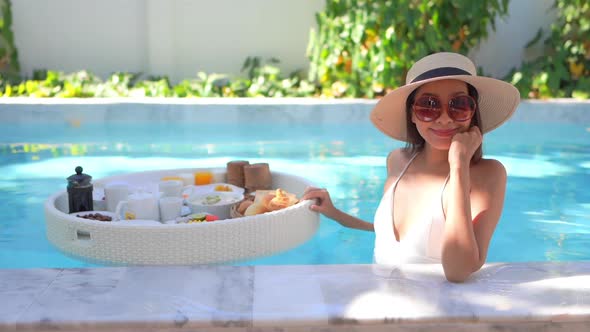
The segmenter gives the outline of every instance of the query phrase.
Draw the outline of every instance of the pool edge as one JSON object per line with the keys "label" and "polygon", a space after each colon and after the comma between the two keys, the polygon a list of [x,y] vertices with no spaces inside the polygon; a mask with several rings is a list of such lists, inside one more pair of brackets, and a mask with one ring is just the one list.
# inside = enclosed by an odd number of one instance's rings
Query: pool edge
{"label": "pool edge", "polygon": [[439,331],[485,331],[505,328],[514,331],[542,330],[547,331],[581,331],[590,327],[590,262],[498,263],[488,264],[465,283],[455,284],[445,281],[440,264],[410,265],[394,267],[371,265],[207,266],[137,267],[116,267],[73,269],[32,269],[0,270],[0,280],[4,281],[0,294],[0,331],[25,330],[38,331],[53,330],[118,331],[143,330],[147,328],[153,331],[183,330],[252,330],[259,331],[346,330],[379,331],[435,328]]}

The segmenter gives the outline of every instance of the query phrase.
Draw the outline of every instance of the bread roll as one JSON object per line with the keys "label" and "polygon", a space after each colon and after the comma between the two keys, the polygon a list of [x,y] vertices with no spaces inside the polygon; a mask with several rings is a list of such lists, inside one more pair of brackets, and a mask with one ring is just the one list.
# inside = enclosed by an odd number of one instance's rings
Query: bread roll
{"label": "bread roll", "polygon": [[249,200],[245,200],[241,202],[237,208],[237,212],[240,214],[244,215],[245,212],[248,207],[253,204],[253,201]]}
{"label": "bread roll", "polygon": [[264,205],[263,204],[259,204],[253,203],[245,210],[244,215],[247,216],[251,216],[264,213],[268,211]]}

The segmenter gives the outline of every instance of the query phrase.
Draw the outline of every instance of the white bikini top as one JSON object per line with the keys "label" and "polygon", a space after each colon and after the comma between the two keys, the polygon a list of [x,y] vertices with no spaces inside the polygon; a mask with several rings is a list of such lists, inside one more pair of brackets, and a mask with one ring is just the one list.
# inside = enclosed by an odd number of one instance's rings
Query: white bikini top
{"label": "white bikini top", "polygon": [[375,240],[374,253],[374,262],[378,264],[393,265],[397,265],[407,263],[440,263],[442,251],[442,239],[444,228],[445,216],[442,203],[442,196],[449,177],[447,177],[441,188],[440,201],[434,201],[431,210],[433,212],[432,216],[414,223],[401,241],[397,241],[394,231],[393,205],[395,190],[400,180],[407,170],[412,162],[419,153],[415,153],[410,159],[394,183],[383,195],[374,217]]}

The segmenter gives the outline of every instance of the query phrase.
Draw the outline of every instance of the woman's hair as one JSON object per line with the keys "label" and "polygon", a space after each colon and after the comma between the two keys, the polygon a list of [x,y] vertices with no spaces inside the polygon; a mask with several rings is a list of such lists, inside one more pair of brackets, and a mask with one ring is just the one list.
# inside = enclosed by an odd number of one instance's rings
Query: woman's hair
{"label": "woman's hair", "polygon": [[[412,155],[423,150],[425,143],[424,139],[417,130],[415,123],[412,122],[412,106],[419,88],[417,88],[409,95],[406,101],[406,117],[407,143],[405,149],[411,153]],[[482,131],[481,120],[479,109],[478,97],[479,95],[475,87],[466,82],[468,90],[468,95],[472,97],[476,102],[476,108],[475,113],[471,121],[471,126],[477,126]],[[471,160],[472,163],[476,163],[482,158],[483,152],[482,150],[483,142],[475,152]]]}

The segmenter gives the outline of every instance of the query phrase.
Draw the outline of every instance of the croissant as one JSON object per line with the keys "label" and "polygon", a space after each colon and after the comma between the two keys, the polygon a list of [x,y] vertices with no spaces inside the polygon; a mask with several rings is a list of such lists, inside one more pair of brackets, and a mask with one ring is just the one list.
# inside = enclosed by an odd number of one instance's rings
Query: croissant
{"label": "croissant", "polygon": [[295,195],[287,192],[279,188],[276,191],[273,198],[268,201],[266,207],[269,211],[273,211],[282,209],[293,205],[297,203],[298,199]]}
{"label": "croissant", "polygon": [[289,193],[284,190],[279,188],[273,191],[269,190],[257,190],[255,194],[255,198],[253,203],[245,209],[244,215],[248,216],[279,210],[293,205],[298,202],[296,195]]}

